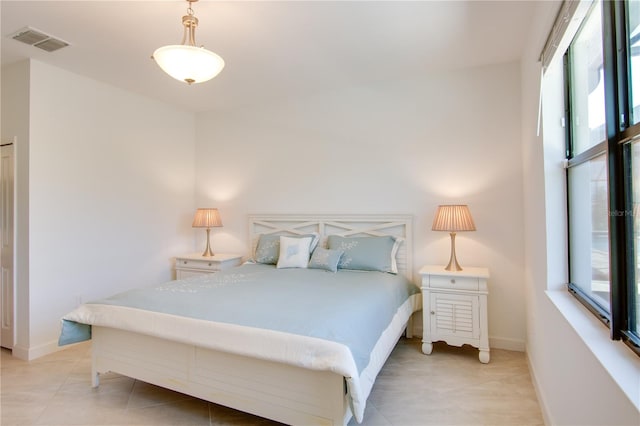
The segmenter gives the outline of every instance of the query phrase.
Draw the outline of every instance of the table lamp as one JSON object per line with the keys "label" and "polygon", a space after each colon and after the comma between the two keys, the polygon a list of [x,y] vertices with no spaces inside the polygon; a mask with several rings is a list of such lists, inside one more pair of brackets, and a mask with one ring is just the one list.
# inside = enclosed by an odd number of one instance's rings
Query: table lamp
{"label": "table lamp", "polygon": [[438,231],[446,231],[450,232],[451,242],[451,253],[449,262],[445,269],[448,271],[460,271],[462,270],[456,258],[455,247],[455,240],[456,232],[465,231],[476,231],[474,222],[467,205],[440,205],[437,209],[431,230]]}
{"label": "table lamp", "polygon": [[195,214],[193,222],[192,227],[197,228],[206,228],[207,239],[206,248],[202,256],[210,257],[214,255],[211,249],[210,244],[210,228],[215,227],[222,227],[221,219],[217,208],[198,208]]}

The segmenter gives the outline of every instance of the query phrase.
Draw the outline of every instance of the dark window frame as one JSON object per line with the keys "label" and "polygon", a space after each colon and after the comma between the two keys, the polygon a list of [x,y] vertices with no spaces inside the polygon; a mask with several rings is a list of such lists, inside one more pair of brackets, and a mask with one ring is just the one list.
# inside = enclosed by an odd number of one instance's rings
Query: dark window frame
{"label": "dark window frame", "polygon": [[[624,341],[636,354],[640,355],[640,330],[632,330],[633,319],[640,313],[635,311],[636,271],[633,219],[632,214],[617,214],[617,212],[633,212],[631,169],[631,143],[640,137],[640,123],[632,125],[632,104],[630,88],[631,53],[630,49],[626,2],[622,0],[602,1],[603,53],[605,96],[605,121],[606,139],[578,155],[573,156],[573,140],[571,120],[571,50],[572,42],[564,55],[566,142],[566,156],[569,167],[584,163],[605,151],[608,169],[609,217],[609,244],[610,312],[605,309],[569,279],[568,290],[609,328],[611,339]],[[567,197],[567,213],[570,214],[569,197]],[[569,190],[569,174],[567,168],[566,181]],[[571,248],[569,244],[569,272]],[[572,231],[568,225],[569,239]]]}

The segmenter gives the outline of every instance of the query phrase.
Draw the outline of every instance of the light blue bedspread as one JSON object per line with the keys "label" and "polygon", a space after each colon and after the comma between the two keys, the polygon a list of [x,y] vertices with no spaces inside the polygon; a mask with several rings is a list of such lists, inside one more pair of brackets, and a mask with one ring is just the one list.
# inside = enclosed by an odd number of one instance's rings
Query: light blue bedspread
{"label": "light blue bedspread", "polygon": [[[333,273],[318,269],[276,269],[274,265],[246,264],[239,267],[216,273],[125,292],[93,303],[122,306],[217,322],[234,324],[318,338],[343,344],[350,349],[359,373],[368,365],[370,355],[382,333],[387,327],[400,306],[412,295],[420,290],[402,276],[379,272],[366,272],[343,270]],[[88,326],[63,319],[63,328],[59,344],[73,343],[90,337]],[[78,332],[78,327],[85,329]]]}

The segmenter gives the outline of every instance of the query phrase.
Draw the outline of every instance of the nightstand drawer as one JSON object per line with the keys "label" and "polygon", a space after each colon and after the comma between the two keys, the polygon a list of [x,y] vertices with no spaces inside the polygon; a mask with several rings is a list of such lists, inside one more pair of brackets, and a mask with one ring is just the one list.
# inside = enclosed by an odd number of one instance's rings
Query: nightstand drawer
{"label": "nightstand drawer", "polygon": [[240,255],[232,254],[216,254],[212,256],[206,256],[196,253],[176,257],[175,265],[176,279],[184,279],[193,276],[214,273],[239,265],[242,258]]}
{"label": "nightstand drawer", "polygon": [[187,259],[177,259],[177,264],[176,266],[182,269],[187,269],[194,268],[200,270],[209,270],[215,272],[220,270],[220,262],[208,261],[197,260]]}
{"label": "nightstand drawer", "polygon": [[429,277],[429,284],[431,288],[459,289],[460,290],[479,290],[479,279],[476,277],[462,277],[440,276],[433,276],[433,275]]}

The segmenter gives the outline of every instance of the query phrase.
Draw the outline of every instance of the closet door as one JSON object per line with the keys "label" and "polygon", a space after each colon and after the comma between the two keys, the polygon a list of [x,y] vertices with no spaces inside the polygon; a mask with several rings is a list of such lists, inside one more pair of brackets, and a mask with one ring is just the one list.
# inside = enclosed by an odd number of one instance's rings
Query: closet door
{"label": "closet door", "polygon": [[14,253],[13,245],[14,235],[13,229],[14,193],[14,146],[10,144],[0,146],[0,279],[1,291],[0,296],[1,300],[0,307],[0,346],[13,349],[14,341],[14,305],[14,277],[13,273]]}

